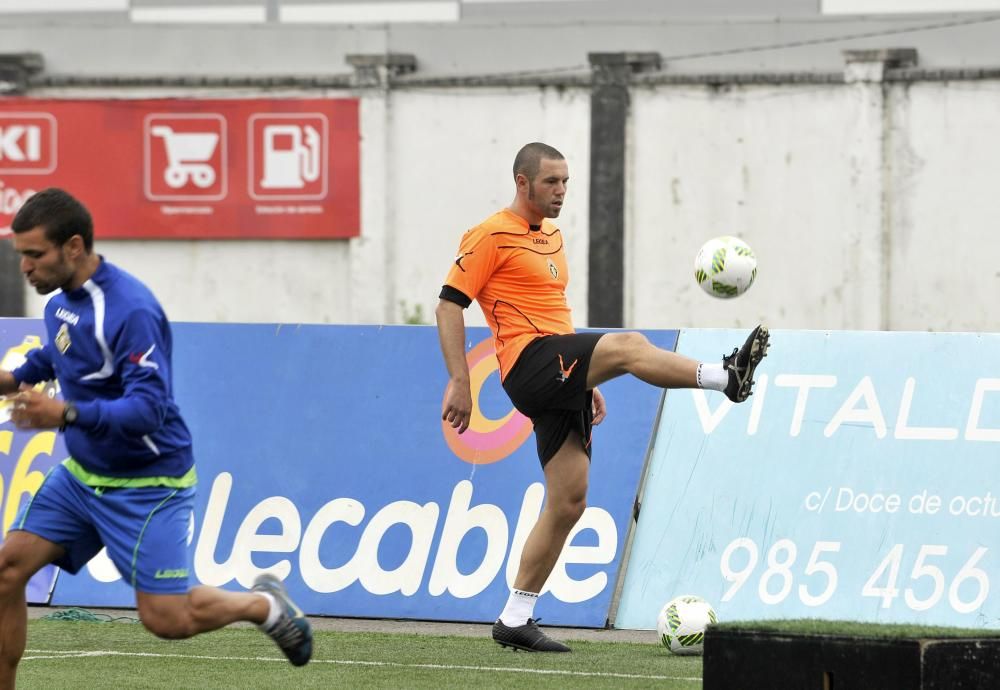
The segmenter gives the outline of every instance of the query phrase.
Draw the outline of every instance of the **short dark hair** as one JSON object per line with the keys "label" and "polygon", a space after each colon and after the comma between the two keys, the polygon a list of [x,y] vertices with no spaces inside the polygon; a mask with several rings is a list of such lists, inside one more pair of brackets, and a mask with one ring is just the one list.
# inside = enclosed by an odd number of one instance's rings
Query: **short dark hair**
{"label": "short dark hair", "polygon": [[11,228],[14,233],[24,233],[40,226],[44,227],[46,238],[55,245],[62,246],[74,235],[80,235],[89,254],[93,246],[93,223],[91,215],[83,204],[67,192],[58,188],[47,188],[29,197],[14,217]]}
{"label": "short dark hair", "polygon": [[546,144],[538,142],[532,142],[522,147],[517,154],[514,161],[513,172],[515,179],[518,174],[524,174],[529,181],[533,181],[539,172],[541,159],[564,160],[564,156],[556,149]]}

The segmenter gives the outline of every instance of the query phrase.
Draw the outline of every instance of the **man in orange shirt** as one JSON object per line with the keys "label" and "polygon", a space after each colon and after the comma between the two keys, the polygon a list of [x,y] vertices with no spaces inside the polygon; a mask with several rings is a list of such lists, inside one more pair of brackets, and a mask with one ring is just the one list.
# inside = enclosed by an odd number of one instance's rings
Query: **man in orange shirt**
{"label": "man in orange shirt", "polygon": [[543,143],[530,143],[517,152],[513,170],[517,193],[512,204],[466,232],[441,292],[436,314],[442,350],[450,378],[445,394],[442,417],[462,434],[468,427],[473,406],[465,350],[464,309],[477,300],[492,331],[503,386],[516,408],[533,421],[539,458],[545,475],[547,501],[523,548],[520,565],[508,602],[492,629],[493,639],[501,645],[531,651],[567,652],[571,649],[542,633],[532,617],[536,601],[559,556],[568,535],[585,510],[591,448],[591,427],[603,421],[607,410],[597,385],[627,373],[662,388],[703,388],[723,391],[733,402],[743,402],[751,393],[754,369],[767,353],[768,331],[757,325],[743,345],[716,364],[700,363],[673,352],[656,348],[639,332],[575,334],[565,293],[569,277],[560,230],[547,219],[559,217],[568,183],[568,163],[557,150]]}

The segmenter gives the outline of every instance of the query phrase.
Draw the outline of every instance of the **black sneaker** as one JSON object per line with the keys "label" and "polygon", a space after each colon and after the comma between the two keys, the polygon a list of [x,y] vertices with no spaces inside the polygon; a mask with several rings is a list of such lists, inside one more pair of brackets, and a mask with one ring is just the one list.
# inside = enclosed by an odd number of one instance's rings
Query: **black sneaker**
{"label": "black sneaker", "polygon": [[303,666],[310,660],[312,649],[312,633],[311,626],[304,614],[291,600],[284,585],[277,577],[266,573],[257,577],[251,591],[266,592],[274,597],[281,611],[279,618],[270,628],[266,629],[262,626],[258,626],[261,630],[271,637],[294,666]]}
{"label": "black sneaker", "polygon": [[563,644],[550,638],[540,630],[535,620],[529,618],[525,625],[514,627],[508,627],[498,619],[493,626],[492,633],[493,640],[502,646],[533,652],[571,652],[570,648]]}
{"label": "black sneaker", "polygon": [[767,353],[769,338],[768,330],[763,325],[758,325],[750,334],[741,348],[735,348],[730,355],[723,357],[722,363],[724,368],[729,372],[729,381],[724,392],[729,399],[737,403],[745,401],[751,394],[754,370]]}

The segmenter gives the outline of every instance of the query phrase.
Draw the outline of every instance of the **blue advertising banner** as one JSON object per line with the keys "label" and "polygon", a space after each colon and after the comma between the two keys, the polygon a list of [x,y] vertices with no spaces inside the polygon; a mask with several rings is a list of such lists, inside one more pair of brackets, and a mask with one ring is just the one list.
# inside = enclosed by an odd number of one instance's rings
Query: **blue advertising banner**
{"label": "blue advertising banner", "polygon": [[[434,327],[384,327],[176,324],[174,366],[178,404],[193,433],[200,485],[191,534],[194,580],[229,589],[248,588],[259,573],[269,571],[284,579],[293,597],[309,614],[492,622],[506,601],[524,541],[544,502],[544,485],[529,421],[514,411],[500,385],[489,332],[481,328],[468,329],[470,371],[475,404],[471,428],[460,437],[441,423],[441,405],[447,379]],[[587,511],[572,535],[535,611],[552,625],[603,626],[606,622],[639,480],[662,392],[627,376],[601,387],[609,407],[608,419],[594,431],[594,456]],[[133,597],[103,553],[74,577],[62,572],[52,602],[67,605],[133,605]],[[675,330],[646,333],[655,344],[672,350],[677,340]]]}
{"label": "blue advertising banner", "polygon": [[[668,392],[646,480],[642,505],[615,625],[622,628],[654,628],[658,609],[675,594],[699,594],[715,606],[721,620],[796,618],[801,617],[1000,628],[1000,598],[990,590],[1000,579],[1000,488],[996,471],[1000,439],[1000,371],[994,363],[1000,336],[983,334],[772,332],[770,354],[759,369],[754,397],[737,407],[719,394],[685,390]],[[742,334],[728,331],[683,331],[678,350],[695,358],[714,359]]]}
{"label": "blue advertising banner", "polygon": [[[12,403],[6,400],[0,400],[0,510],[2,521],[2,533],[0,537],[5,537],[21,507],[31,500],[49,469],[67,455],[61,437],[52,432],[22,431],[16,429],[11,419]],[[29,351],[42,346],[46,339],[44,324],[40,321],[20,319],[0,319],[0,368],[10,371],[21,365]],[[57,575],[57,568],[48,565],[28,582],[27,599],[28,603],[48,603]],[[57,386],[50,384],[37,387],[53,396],[58,394]]]}

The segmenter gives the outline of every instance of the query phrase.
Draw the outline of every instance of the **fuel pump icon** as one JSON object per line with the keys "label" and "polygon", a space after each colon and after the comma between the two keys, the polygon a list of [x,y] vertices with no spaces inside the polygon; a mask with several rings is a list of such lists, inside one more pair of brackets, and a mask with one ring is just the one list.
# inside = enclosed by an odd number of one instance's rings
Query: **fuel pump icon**
{"label": "fuel pump icon", "polygon": [[260,182],[261,189],[301,189],[307,183],[316,181],[320,176],[321,138],[319,132],[311,125],[275,124],[263,128],[263,177]]}

